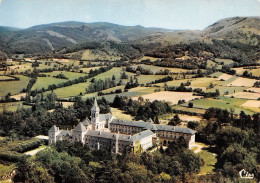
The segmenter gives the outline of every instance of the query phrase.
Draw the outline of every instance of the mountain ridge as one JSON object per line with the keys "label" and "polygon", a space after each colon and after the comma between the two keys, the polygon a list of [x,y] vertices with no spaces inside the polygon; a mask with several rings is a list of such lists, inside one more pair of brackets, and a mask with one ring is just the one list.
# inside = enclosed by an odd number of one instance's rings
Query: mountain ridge
{"label": "mountain ridge", "polygon": [[[253,62],[259,59],[260,37],[260,17],[233,17],[220,20],[202,30],[173,30],[158,28],[146,28],[140,25],[134,26],[126,26],[105,22],[97,22],[89,23],[70,21],[47,24],[37,25],[26,29],[9,31],[2,31],[0,26],[0,51],[5,54],[10,55],[18,54],[33,55],[49,55],[56,53],[70,57],[69,52],[80,59],[84,50],[90,50],[96,54],[102,53],[112,56],[125,57],[128,59],[132,59],[140,57],[144,55],[152,55],[156,57],[162,57],[163,54],[168,58],[174,58],[182,54],[175,54],[176,49],[187,47],[191,45],[200,44],[201,49],[205,49],[205,51],[211,51],[215,56],[226,57],[230,56],[241,62]],[[243,50],[243,46],[254,50],[250,53],[254,55],[249,58]],[[237,58],[240,51],[243,59]],[[163,53],[167,50],[172,53],[168,54]],[[199,55],[197,50],[196,53],[190,53]]]}

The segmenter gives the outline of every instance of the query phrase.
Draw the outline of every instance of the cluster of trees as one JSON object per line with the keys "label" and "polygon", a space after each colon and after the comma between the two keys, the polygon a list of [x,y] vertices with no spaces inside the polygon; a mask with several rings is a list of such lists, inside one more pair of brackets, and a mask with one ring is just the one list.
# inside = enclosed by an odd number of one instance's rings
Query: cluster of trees
{"label": "cluster of trees", "polygon": [[215,92],[205,92],[200,88],[196,88],[192,90],[195,94],[195,95],[204,96],[206,98],[214,98],[219,96],[220,94],[220,93],[219,89],[216,89]]}
{"label": "cluster of trees", "polygon": [[156,100],[152,102],[146,100],[146,101],[141,97],[136,101],[131,99],[124,96],[120,96],[116,95],[111,105],[113,107],[118,108],[135,117],[136,120],[142,120],[146,121],[150,118],[152,118],[155,123],[158,123],[158,116],[162,115],[163,114],[171,113],[172,112],[172,108],[171,107],[167,102],[163,102]]}
{"label": "cluster of trees", "polygon": [[180,86],[176,87],[172,86],[173,87],[170,87],[166,85],[165,90],[166,91],[174,91],[187,92],[191,92],[194,90],[190,87],[185,87],[190,85],[190,84],[185,86],[185,84],[183,83],[181,83]]}
{"label": "cluster of trees", "polygon": [[13,98],[11,98],[11,94],[9,91],[9,93],[5,95],[5,96],[0,98],[0,103],[10,102],[14,102],[17,100]]}
{"label": "cluster of trees", "polygon": [[139,73],[145,75],[153,75],[153,72],[149,69],[144,69],[142,66],[138,65],[136,69],[130,66],[128,66],[126,67],[126,71],[134,73]]}
{"label": "cluster of trees", "polygon": [[100,79],[96,81],[97,80],[93,80],[93,81],[87,89],[86,87],[86,93],[92,93],[97,92],[110,88],[118,86],[120,86],[122,83],[121,79],[118,83],[115,82],[115,78],[105,78],[107,79],[103,80]]}
{"label": "cluster of trees", "polygon": [[125,88],[125,90],[132,89],[130,88],[138,87],[139,86],[138,79],[137,78],[133,79],[132,75],[130,78],[130,81],[126,83]]}
{"label": "cluster of trees", "polygon": [[173,143],[165,150],[161,149],[152,154],[144,153],[136,154],[132,153],[119,155],[120,154],[112,154],[109,152],[100,150],[98,151],[90,151],[87,146],[82,146],[82,144],[70,144],[66,142],[59,142],[52,148],[39,152],[34,159],[24,158],[19,161],[17,173],[13,180],[16,182],[75,182],[81,183],[86,182],[138,182],[142,183],[147,182],[187,182],[193,179],[200,169],[201,160],[200,160],[199,156],[186,149],[180,139],[180,143]]}
{"label": "cluster of trees", "polygon": [[170,81],[173,81],[173,77],[171,76],[166,76],[166,77],[156,80],[146,84],[147,85],[159,83]]}
{"label": "cluster of trees", "polygon": [[69,79],[63,74],[61,73],[56,76],[53,76],[60,79]]}
{"label": "cluster of trees", "polygon": [[253,86],[259,88],[260,88],[260,81],[256,81]]}
{"label": "cluster of trees", "polygon": [[235,182],[238,177],[238,172],[243,169],[254,174],[257,179],[260,179],[259,169],[260,170],[259,165],[260,161],[259,157],[260,151],[259,152],[260,147],[258,142],[260,137],[259,138],[260,120],[260,113],[253,114],[252,116],[246,114],[242,111],[237,117],[234,113],[234,110],[225,110],[213,108],[209,108],[204,115],[204,117],[207,121],[197,124],[190,124],[190,127],[192,127],[197,131],[196,140],[206,143],[210,145],[215,145],[214,151],[218,154],[217,159],[216,170],[220,172],[223,176],[229,178]]}
{"label": "cluster of trees", "polygon": [[109,93],[104,93],[100,91],[99,93],[98,91],[98,96],[109,95],[114,94],[118,94],[123,92],[123,90],[121,89],[116,89],[115,91],[107,92]]}

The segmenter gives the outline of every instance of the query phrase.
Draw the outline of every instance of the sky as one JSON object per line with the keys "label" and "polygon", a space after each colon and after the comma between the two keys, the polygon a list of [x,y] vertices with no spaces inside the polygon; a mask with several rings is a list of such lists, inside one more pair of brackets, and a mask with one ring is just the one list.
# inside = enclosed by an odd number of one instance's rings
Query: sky
{"label": "sky", "polygon": [[201,30],[221,19],[230,17],[241,16],[260,16],[260,0],[0,0],[0,25],[22,28],[27,28],[35,25],[67,21],[94,22],[109,22],[127,26],[141,25],[147,27],[158,27],[172,29],[184,29]]}

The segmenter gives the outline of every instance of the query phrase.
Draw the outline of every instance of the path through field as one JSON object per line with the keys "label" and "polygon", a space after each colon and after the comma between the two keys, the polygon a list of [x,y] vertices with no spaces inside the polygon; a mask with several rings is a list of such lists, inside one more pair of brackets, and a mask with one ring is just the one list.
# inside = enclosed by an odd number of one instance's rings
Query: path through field
{"label": "path through field", "polygon": [[24,154],[32,156],[38,153],[38,152],[43,150],[47,148],[47,146],[42,146],[38,148],[24,153]]}

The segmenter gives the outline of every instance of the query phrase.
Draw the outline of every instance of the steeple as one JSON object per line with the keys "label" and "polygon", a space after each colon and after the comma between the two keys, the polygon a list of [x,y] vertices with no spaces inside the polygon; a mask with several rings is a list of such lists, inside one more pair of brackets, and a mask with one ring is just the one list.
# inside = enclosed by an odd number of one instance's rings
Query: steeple
{"label": "steeple", "polygon": [[95,127],[94,128],[94,129],[98,129],[97,123],[99,123],[99,115],[100,109],[97,103],[97,101],[95,97],[94,103],[91,109],[91,121]]}
{"label": "steeple", "polygon": [[91,111],[99,112],[100,110],[100,109],[97,103],[97,99],[95,97],[94,102],[94,103],[91,109]]}

